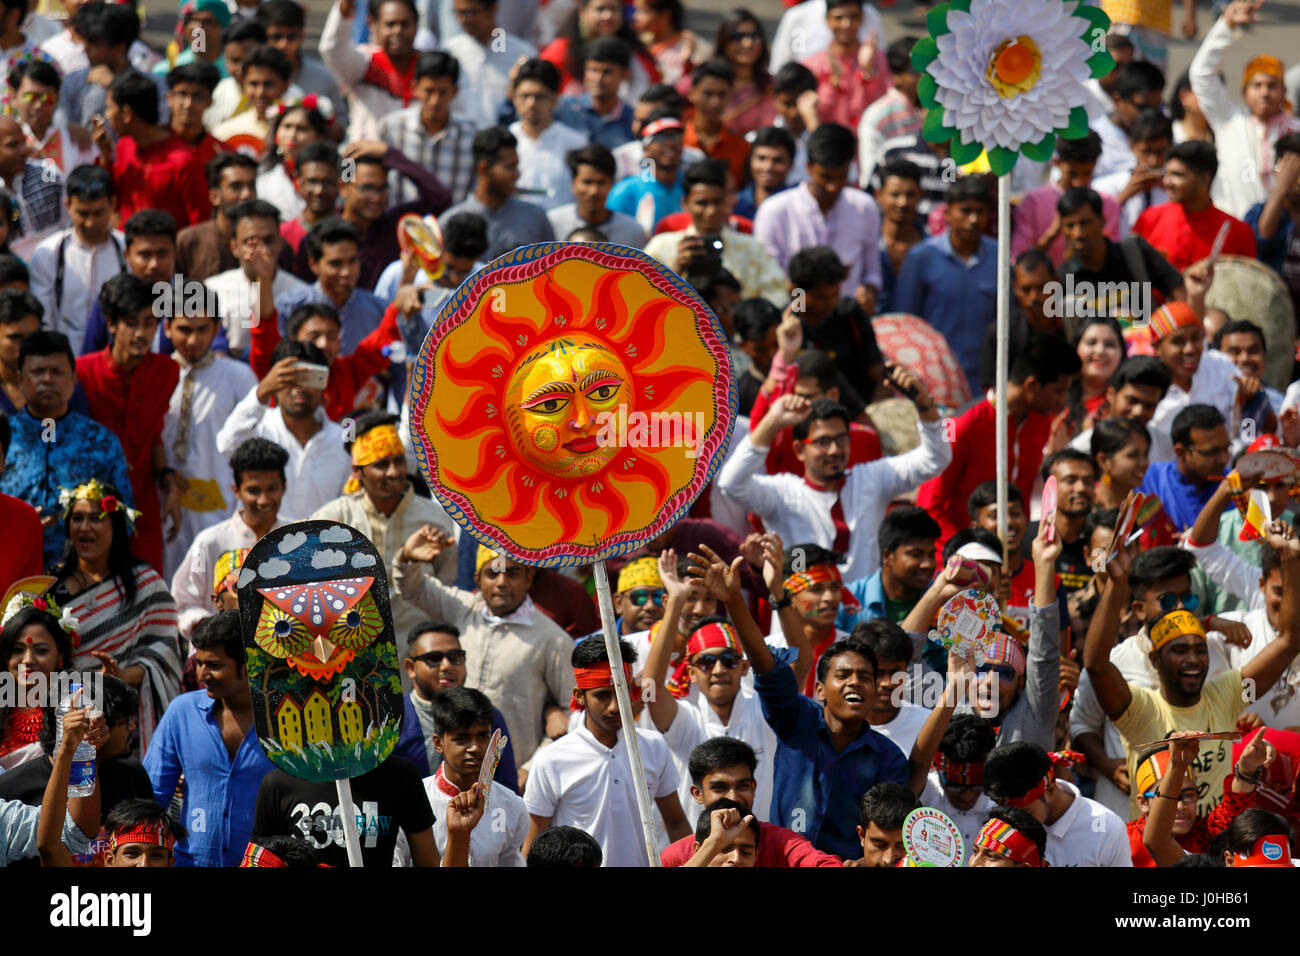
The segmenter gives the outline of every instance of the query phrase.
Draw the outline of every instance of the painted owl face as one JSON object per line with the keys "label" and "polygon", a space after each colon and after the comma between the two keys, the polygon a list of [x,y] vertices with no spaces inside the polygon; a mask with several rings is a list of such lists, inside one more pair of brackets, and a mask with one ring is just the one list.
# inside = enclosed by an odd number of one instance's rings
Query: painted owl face
{"label": "painted owl face", "polygon": [[319,782],[366,774],[390,755],[399,736],[403,711],[397,653],[382,559],[374,545],[354,528],[329,521],[307,521],[275,529],[253,546],[240,569],[238,586],[241,624],[259,741],[273,764],[295,776]]}
{"label": "painted owl face", "polygon": [[258,589],[264,600],[254,637],[258,646],[274,657],[284,659],[303,676],[321,680],[342,672],[358,651],[370,644],[383,630],[384,623],[370,591],[374,577],[342,579],[320,583]]}

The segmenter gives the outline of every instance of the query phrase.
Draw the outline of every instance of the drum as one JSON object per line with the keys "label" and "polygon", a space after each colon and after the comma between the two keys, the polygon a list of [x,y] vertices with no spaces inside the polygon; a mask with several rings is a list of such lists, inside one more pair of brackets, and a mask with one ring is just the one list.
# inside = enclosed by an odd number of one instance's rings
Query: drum
{"label": "drum", "polygon": [[1206,296],[1206,307],[1222,309],[1234,320],[1248,319],[1263,330],[1267,346],[1265,359],[1264,380],[1266,384],[1284,391],[1291,381],[1294,362],[1296,333],[1294,307],[1289,290],[1274,270],[1254,259],[1233,255],[1221,257],[1215,266],[1213,282]]}

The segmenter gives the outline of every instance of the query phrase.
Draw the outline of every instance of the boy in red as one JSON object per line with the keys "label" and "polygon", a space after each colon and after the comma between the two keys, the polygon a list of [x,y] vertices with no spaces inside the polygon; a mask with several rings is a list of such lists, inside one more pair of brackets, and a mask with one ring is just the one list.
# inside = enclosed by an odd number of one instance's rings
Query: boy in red
{"label": "boy in red", "polygon": [[[1167,155],[1162,184],[1170,201],[1148,208],[1138,218],[1132,230],[1164,256],[1173,267],[1181,272],[1208,256],[1224,223],[1228,223],[1228,232],[1221,253],[1256,258],[1255,235],[1248,225],[1213,205],[1211,198],[1211,185],[1219,168],[1215,147],[1206,141],[1189,140],[1173,147]],[[1238,171],[1226,170],[1225,175],[1237,175]]]}
{"label": "boy in red", "polygon": [[94,119],[94,137],[101,153],[101,164],[112,170],[120,218],[124,222],[141,209],[160,209],[171,213],[180,228],[206,221],[212,212],[203,164],[193,147],[159,124],[158,90],[151,79],[133,71],[116,77],[108,89],[104,118],[118,136],[117,144],[112,143],[103,119]]}
{"label": "boy in red", "polygon": [[[106,349],[81,356],[77,361],[77,378],[85,390],[94,419],[118,435],[126,459],[136,504],[142,513],[131,548],[137,556],[161,572],[163,558],[162,511],[172,518],[172,537],[179,527],[181,486],[176,472],[168,466],[162,436],[165,413],[180,376],[178,363],[151,350],[160,320],[154,312],[154,295],[148,282],[123,272],[104,283],[98,301],[109,330],[110,344]],[[159,488],[165,495],[160,508]]]}
{"label": "boy in red", "polygon": [[[1076,351],[1059,339],[1042,335],[1012,357],[1007,386],[1009,481],[1020,490],[1023,500],[1030,500],[1044,451],[1053,427],[1053,417],[1065,408],[1070,382],[1082,367]],[[995,479],[995,444],[996,416],[991,390],[988,397],[944,425],[952,431],[953,460],[944,472],[920,486],[916,503],[927,510],[944,532],[939,547],[958,530],[970,524],[967,506],[969,496],[980,483]]]}

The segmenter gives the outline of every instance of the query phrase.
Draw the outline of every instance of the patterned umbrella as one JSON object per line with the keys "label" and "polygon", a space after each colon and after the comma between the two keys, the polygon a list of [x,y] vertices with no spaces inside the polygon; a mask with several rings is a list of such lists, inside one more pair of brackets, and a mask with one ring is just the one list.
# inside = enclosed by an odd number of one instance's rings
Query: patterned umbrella
{"label": "patterned umbrella", "polygon": [[939,404],[953,410],[960,409],[970,402],[972,397],[965,376],[946,339],[922,318],[908,313],[894,312],[873,316],[872,323],[878,345],[887,360],[910,369],[916,373]]}

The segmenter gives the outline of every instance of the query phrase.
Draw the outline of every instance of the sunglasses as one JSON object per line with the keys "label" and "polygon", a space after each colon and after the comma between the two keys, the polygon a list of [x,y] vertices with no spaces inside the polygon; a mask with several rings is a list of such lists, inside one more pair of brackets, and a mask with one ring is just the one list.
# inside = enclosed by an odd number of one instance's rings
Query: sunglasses
{"label": "sunglasses", "polygon": [[982,791],[982,784],[967,784],[951,781],[947,777],[943,777],[943,786],[945,790],[951,793],[964,793],[973,791],[978,792]]}
{"label": "sunglasses", "polygon": [[693,666],[707,673],[711,672],[718,663],[726,670],[734,670],[742,662],[742,656],[733,651],[727,650],[715,655],[703,653],[696,656],[691,662]]}
{"label": "sunglasses", "polygon": [[77,198],[87,200],[99,199],[108,197],[111,192],[111,182],[91,181],[69,187],[65,187],[68,198]]}
{"label": "sunglasses", "polygon": [[976,669],[979,674],[996,673],[1001,680],[1012,681],[1018,676],[1016,671],[1011,665],[986,663],[979,665]]}
{"label": "sunglasses", "polygon": [[466,654],[464,650],[459,649],[447,651],[432,651],[412,658],[412,660],[424,663],[432,668],[440,666],[444,658],[453,665],[458,666],[465,662]]}
{"label": "sunglasses", "polygon": [[[1197,789],[1193,788],[1188,788],[1181,791],[1178,799],[1180,803],[1196,803],[1199,796]],[[1154,789],[1143,794],[1143,798],[1152,799],[1158,797],[1158,790]]]}
{"label": "sunglasses", "polygon": [[763,33],[756,31],[736,31],[731,34],[730,42],[741,42],[749,40],[760,42],[763,38]]}
{"label": "sunglasses", "polygon": [[21,94],[21,101],[27,103],[39,103],[45,105],[56,103],[58,96],[56,93],[48,91],[44,92],[28,91]]}
{"label": "sunglasses", "polygon": [[1159,601],[1162,610],[1166,612],[1172,611],[1181,604],[1183,608],[1189,611],[1195,611],[1199,604],[1199,597],[1194,593],[1190,591],[1179,595],[1173,592],[1167,592],[1161,595]]}
{"label": "sunglasses", "polygon": [[663,607],[666,594],[662,591],[640,590],[635,590],[628,593],[627,598],[635,607],[643,607],[648,603],[652,603],[657,607]]}

